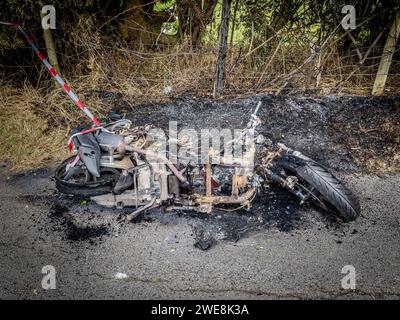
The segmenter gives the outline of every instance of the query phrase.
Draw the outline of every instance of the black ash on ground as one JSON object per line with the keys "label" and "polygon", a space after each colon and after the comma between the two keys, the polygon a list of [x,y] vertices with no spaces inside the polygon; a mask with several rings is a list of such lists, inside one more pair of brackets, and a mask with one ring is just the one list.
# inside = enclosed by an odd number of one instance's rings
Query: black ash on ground
{"label": "black ash on ground", "polygon": [[198,130],[216,128],[240,129],[244,127],[249,119],[249,115],[255,108],[259,100],[263,103],[258,115],[263,122],[259,129],[260,133],[276,142],[282,142],[291,147],[302,152],[334,170],[343,171],[356,171],[374,173],[394,173],[400,171],[400,97],[372,97],[332,96],[317,98],[303,97],[262,95],[239,100],[221,101],[187,98],[178,99],[162,105],[144,105],[136,107],[133,111],[119,107],[118,111],[127,112],[127,117],[133,121],[134,125],[152,124],[161,128],[167,132],[169,121],[178,121],[178,130],[188,128]]}

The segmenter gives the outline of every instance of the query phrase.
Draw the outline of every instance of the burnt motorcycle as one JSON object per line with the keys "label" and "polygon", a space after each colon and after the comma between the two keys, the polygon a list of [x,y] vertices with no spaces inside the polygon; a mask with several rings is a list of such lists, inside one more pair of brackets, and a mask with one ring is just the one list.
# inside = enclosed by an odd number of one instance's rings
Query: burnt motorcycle
{"label": "burnt motorcycle", "polygon": [[[126,220],[130,221],[152,208],[165,205],[167,210],[195,210],[199,212],[211,213],[214,207],[227,211],[232,211],[250,208],[254,199],[268,191],[269,183],[277,183],[298,197],[301,203],[312,202],[324,210],[346,222],[354,220],[361,214],[357,198],[323,166],[299,152],[279,143],[274,143],[257,132],[257,128],[261,122],[257,114],[262,102],[259,102],[247,125],[233,141],[242,143],[245,153],[236,157],[222,148],[220,162],[214,163],[210,160],[215,150],[209,149],[209,159],[203,163],[179,157],[179,163],[173,163],[170,159],[170,149],[160,153],[160,144],[150,133],[152,126],[132,127],[131,121],[113,113],[99,128],[78,128],[73,134],[70,140],[74,143],[75,155],[65,160],[57,168],[55,174],[56,186],[60,192],[90,199],[102,206],[119,208],[134,207],[134,211],[126,216]],[[184,148],[191,143],[190,139],[181,138],[177,142],[178,148]]]}

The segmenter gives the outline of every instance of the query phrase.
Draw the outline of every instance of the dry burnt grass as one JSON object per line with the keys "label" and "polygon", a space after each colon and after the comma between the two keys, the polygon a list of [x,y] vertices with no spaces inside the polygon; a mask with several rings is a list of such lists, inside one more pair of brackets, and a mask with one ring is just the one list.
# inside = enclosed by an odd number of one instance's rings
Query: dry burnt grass
{"label": "dry burnt grass", "polygon": [[400,167],[400,122],[399,118],[400,112],[400,102],[396,99],[385,100],[384,98],[378,99],[365,98],[354,101],[350,100],[351,107],[342,106],[333,116],[330,126],[334,132],[341,133],[337,141],[344,144],[348,150],[352,161],[359,166],[361,170],[379,174],[398,172]]}
{"label": "dry burnt grass", "polygon": [[[210,128],[224,128],[239,129],[245,125],[251,112],[259,100],[263,102],[259,115],[263,122],[260,128],[260,132],[275,142],[281,141],[289,146],[301,151],[330,168],[335,172],[345,172],[349,174],[361,174],[368,173],[379,174],[398,173],[400,166],[400,145],[399,140],[400,98],[394,97],[373,98],[369,97],[324,97],[320,98],[266,95],[235,100],[221,101],[187,98],[181,98],[162,104],[150,104],[138,106],[133,109],[118,95],[101,93],[110,109],[119,112],[126,112],[127,117],[136,125],[150,124],[168,130],[169,121],[177,121],[179,130],[185,128],[198,130]],[[236,241],[249,233],[272,228],[284,232],[293,232],[316,225],[320,228],[329,230],[338,236],[338,243],[345,227],[330,217],[316,214],[314,210],[303,210],[295,198],[279,187],[272,185],[266,193],[256,198],[253,207],[250,211],[241,210],[234,213],[214,212],[210,216],[189,211],[167,212],[161,208],[152,210],[133,223],[141,223],[155,221],[165,224],[185,223],[191,226],[195,245],[201,249],[209,249],[220,240]],[[49,196],[23,198],[28,202],[45,205],[51,207],[50,214],[44,221],[38,220],[39,231],[50,234],[60,234],[63,239],[75,243],[94,245],[102,241],[107,237],[129,230],[130,226],[123,222],[121,211],[102,208],[86,200],[82,206],[82,199],[72,199],[55,193]],[[33,178],[28,174],[20,175],[20,183],[27,184]],[[357,233],[356,229],[345,232]],[[52,172],[47,170],[45,176]]]}

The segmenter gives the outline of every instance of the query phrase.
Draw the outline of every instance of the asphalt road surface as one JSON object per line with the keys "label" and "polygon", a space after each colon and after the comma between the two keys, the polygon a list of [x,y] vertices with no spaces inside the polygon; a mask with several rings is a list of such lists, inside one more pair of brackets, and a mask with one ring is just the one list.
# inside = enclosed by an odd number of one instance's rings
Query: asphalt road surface
{"label": "asphalt road surface", "polygon": [[[176,215],[167,222],[155,219],[127,225],[120,222],[118,212],[102,210],[82,201],[69,207],[58,206],[50,169],[13,176],[5,166],[0,171],[0,299],[7,299],[188,299],[327,299],[398,299],[400,295],[400,176],[339,175],[359,197],[363,215],[353,223],[335,227],[326,223],[313,207],[302,207],[298,213],[302,222],[296,227],[286,231],[274,225],[247,233],[237,241],[220,240],[206,252],[194,246],[193,226],[189,218]],[[344,276],[341,271],[346,264],[354,266],[356,273],[356,290],[343,289],[341,283]],[[52,265],[56,272],[56,289],[42,289],[42,267]]]}

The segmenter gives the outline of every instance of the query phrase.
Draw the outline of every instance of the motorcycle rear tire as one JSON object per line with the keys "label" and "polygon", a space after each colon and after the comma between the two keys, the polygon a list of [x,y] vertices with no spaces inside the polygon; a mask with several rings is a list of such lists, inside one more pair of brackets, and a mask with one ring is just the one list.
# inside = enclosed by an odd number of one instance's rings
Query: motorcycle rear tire
{"label": "motorcycle rear tire", "polygon": [[[89,197],[101,195],[106,194],[112,192],[113,187],[119,175],[118,174],[116,169],[115,172],[116,178],[112,180],[102,180],[94,181],[86,183],[72,183],[68,181],[63,180],[62,174],[65,170],[66,165],[75,157],[70,157],[62,162],[56,169],[55,172],[56,187],[59,192],[76,196],[83,197]],[[104,168],[100,171],[104,173]]]}

